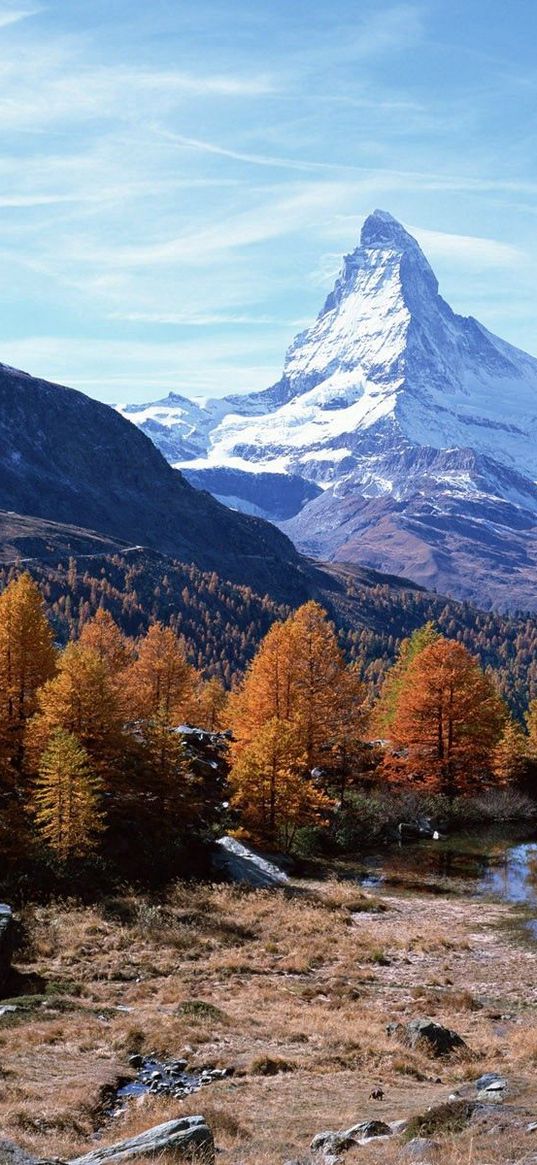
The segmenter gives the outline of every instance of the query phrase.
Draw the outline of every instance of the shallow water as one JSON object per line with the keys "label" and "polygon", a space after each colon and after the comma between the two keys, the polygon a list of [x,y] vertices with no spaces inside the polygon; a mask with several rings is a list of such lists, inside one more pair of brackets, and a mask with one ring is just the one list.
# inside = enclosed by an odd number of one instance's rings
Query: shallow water
{"label": "shallow water", "polygon": [[[425,840],[372,854],[363,860],[364,872],[360,880],[364,886],[398,885],[412,889],[425,889],[432,892],[449,891],[476,896],[491,897],[504,902],[537,909],[537,830],[533,829],[528,838],[528,832],[508,833],[496,830],[477,834],[459,834],[437,841]],[[537,920],[535,926],[535,938],[537,934]]]}

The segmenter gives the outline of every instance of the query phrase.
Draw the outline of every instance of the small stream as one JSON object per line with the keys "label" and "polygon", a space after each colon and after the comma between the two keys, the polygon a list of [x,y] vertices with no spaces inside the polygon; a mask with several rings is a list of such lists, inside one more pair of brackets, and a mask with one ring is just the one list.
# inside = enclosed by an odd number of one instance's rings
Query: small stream
{"label": "small stream", "polygon": [[155,1057],[145,1057],[134,1055],[129,1060],[135,1076],[127,1080],[116,1090],[113,1104],[110,1110],[110,1115],[119,1115],[123,1110],[127,1100],[147,1094],[183,1098],[216,1081],[232,1074],[231,1070],[210,1068],[189,1069],[186,1060],[161,1061]]}
{"label": "small stream", "polygon": [[503,902],[536,910],[535,934],[537,938],[537,831],[534,827],[528,837],[528,830],[508,831],[497,829],[479,833],[454,834],[439,840],[423,840],[363,856],[360,883],[371,888],[387,886],[441,893],[450,892],[475,896],[492,897]]}

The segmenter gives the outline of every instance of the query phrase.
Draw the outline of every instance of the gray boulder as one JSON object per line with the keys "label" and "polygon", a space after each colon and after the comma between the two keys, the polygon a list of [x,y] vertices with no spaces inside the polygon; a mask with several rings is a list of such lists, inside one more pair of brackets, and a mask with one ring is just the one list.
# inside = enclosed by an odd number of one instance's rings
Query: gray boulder
{"label": "gray boulder", "polygon": [[321,1151],[325,1154],[335,1155],[348,1150],[359,1144],[377,1137],[392,1136],[392,1130],[390,1126],[381,1121],[375,1119],[358,1123],[346,1130],[322,1132],[316,1135],[311,1142],[311,1151],[316,1152]]}
{"label": "gray boulder", "polygon": [[9,905],[0,903],[0,997],[8,988],[12,973],[11,961],[13,952],[15,928],[12,909]]}
{"label": "gray boulder", "polygon": [[215,869],[229,881],[258,888],[268,888],[289,887],[289,880],[288,875],[272,862],[248,846],[229,836],[225,836],[217,840],[213,862]]}
{"label": "gray boulder", "polygon": [[346,1130],[346,1135],[354,1139],[355,1141],[368,1140],[379,1137],[392,1136],[392,1130],[390,1126],[382,1121],[373,1119],[371,1120],[362,1122],[357,1124]]}
{"label": "gray boulder", "polygon": [[404,1148],[403,1152],[405,1157],[414,1160],[423,1162],[432,1158],[439,1149],[439,1143],[429,1138],[418,1136],[409,1141]]}
{"label": "gray boulder", "polygon": [[215,1155],[214,1139],[210,1129],[202,1116],[189,1116],[163,1123],[133,1137],[110,1146],[100,1147],[81,1157],[71,1160],[67,1165],[101,1165],[108,1162],[133,1161],[137,1158],[158,1157],[159,1159],[169,1153],[175,1157],[183,1155],[189,1159],[195,1158],[207,1165],[214,1165]]}
{"label": "gray boulder", "polygon": [[491,1072],[481,1075],[475,1082],[475,1086],[478,1091],[490,1090],[493,1091],[503,1091],[507,1089],[508,1085],[507,1078],[497,1073]]}
{"label": "gray boulder", "polygon": [[400,1041],[413,1049],[420,1047],[433,1056],[441,1057],[450,1055],[453,1051],[467,1049],[467,1045],[458,1033],[439,1024],[430,1019],[415,1019],[404,1025],[400,1024],[390,1024],[387,1029],[389,1034],[395,1034]]}
{"label": "gray boulder", "polygon": [[479,1077],[475,1082],[475,1086],[477,1093],[477,1100],[482,1103],[495,1104],[499,1104],[504,1101],[509,1091],[509,1085],[506,1078],[497,1073],[486,1073]]}
{"label": "gray boulder", "polygon": [[9,1140],[1,1138],[0,1141],[0,1165],[36,1165],[36,1159]]}
{"label": "gray boulder", "polygon": [[352,1148],[356,1143],[355,1139],[347,1135],[343,1132],[329,1131],[325,1131],[314,1136],[310,1146],[312,1151],[316,1153],[321,1152],[326,1156],[336,1156],[340,1153]]}

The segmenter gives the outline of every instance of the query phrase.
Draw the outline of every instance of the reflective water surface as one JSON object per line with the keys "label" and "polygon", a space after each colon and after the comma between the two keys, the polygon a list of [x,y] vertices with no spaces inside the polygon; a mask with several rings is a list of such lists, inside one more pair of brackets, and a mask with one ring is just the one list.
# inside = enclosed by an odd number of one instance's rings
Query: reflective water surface
{"label": "reflective water surface", "polygon": [[361,879],[363,885],[389,885],[440,892],[450,891],[474,895],[491,896],[505,902],[537,908],[537,830],[533,829],[530,837],[519,830],[517,836],[499,831],[476,834],[458,834],[437,841],[425,840],[369,855],[363,859],[364,874]]}

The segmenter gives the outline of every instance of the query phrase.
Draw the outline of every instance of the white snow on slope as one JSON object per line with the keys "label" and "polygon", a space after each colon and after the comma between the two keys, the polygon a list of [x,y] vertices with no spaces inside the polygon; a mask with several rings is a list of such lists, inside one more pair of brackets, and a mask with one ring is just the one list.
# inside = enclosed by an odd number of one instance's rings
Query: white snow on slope
{"label": "white snow on slope", "polygon": [[[359,247],[344,260],[342,271],[317,321],[290,344],[280,382],[263,393],[198,402],[174,395],[148,406],[120,406],[120,410],[148,433],[172,463],[185,468],[222,467],[253,471],[292,472],[317,481],[323,488],[357,474],[363,491],[373,496],[400,493],[409,482],[400,480],[401,458],[389,456],[409,447],[474,450],[534,481],[537,477],[537,360],[494,336],[474,319],[457,316],[439,295],[436,278],[417,243],[392,216],[377,210],[364,223]],[[474,491],[475,485],[471,473],[450,483],[452,489]]]}

